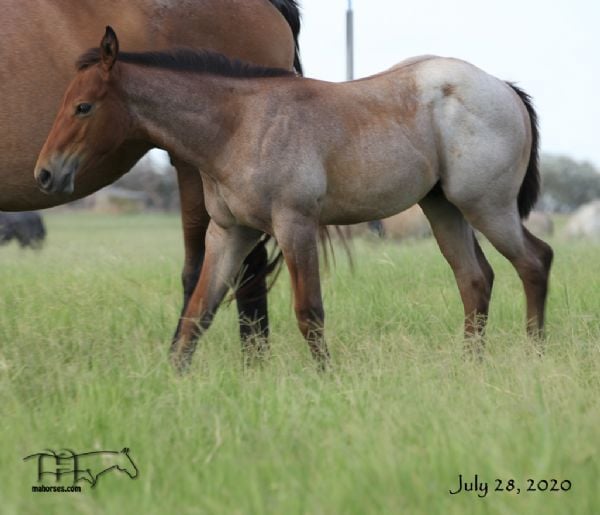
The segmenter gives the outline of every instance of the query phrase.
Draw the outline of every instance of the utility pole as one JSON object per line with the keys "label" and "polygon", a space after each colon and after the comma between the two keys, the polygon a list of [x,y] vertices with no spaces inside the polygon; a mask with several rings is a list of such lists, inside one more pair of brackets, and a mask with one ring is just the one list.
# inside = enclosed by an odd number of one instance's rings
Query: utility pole
{"label": "utility pole", "polygon": [[346,15],[346,29],[347,51],[347,57],[346,78],[349,82],[354,79],[354,17],[352,5],[352,0],[348,0],[348,7]]}

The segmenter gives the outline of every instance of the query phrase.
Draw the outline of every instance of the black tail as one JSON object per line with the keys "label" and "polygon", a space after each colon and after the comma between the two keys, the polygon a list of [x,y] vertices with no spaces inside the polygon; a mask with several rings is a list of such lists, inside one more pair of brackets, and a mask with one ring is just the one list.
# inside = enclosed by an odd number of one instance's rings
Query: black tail
{"label": "black tail", "polygon": [[295,49],[294,68],[298,74],[303,75],[303,70],[299,53],[299,36],[301,25],[301,19],[299,6],[297,0],[269,0],[281,13],[289,24],[292,31],[295,43]]}
{"label": "black tail", "polygon": [[521,218],[523,219],[527,217],[537,202],[540,191],[539,156],[539,133],[537,113],[534,108],[531,97],[521,89],[512,83],[508,83],[511,88],[516,92],[525,106],[529,115],[532,135],[532,140],[529,163],[525,176],[518,195],[518,207]]}

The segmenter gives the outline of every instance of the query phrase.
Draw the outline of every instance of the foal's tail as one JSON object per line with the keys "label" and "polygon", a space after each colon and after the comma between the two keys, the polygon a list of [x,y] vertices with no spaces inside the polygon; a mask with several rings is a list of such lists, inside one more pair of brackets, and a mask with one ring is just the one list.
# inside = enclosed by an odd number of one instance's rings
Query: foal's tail
{"label": "foal's tail", "polygon": [[512,83],[507,84],[517,93],[527,110],[529,117],[531,126],[532,140],[528,167],[518,195],[518,205],[519,213],[522,219],[526,218],[529,214],[537,201],[540,191],[539,154],[539,133],[537,113],[534,108],[531,97],[524,91]]}
{"label": "foal's tail", "polygon": [[295,43],[295,49],[294,68],[299,75],[303,75],[303,69],[300,58],[299,51],[299,36],[301,25],[301,20],[300,11],[297,0],[270,0],[271,3],[277,8],[287,21],[292,31]]}

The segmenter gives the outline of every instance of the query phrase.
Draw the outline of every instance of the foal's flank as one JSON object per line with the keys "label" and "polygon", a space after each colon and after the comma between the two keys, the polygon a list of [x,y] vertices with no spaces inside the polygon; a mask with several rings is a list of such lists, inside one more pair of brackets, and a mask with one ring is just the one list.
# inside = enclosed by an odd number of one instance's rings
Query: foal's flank
{"label": "foal's flank", "polygon": [[[527,321],[530,334],[541,335],[552,251],[549,246],[523,229],[521,218],[527,215],[539,193],[537,120],[527,94],[461,60],[428,56],[410,60],[376,76],[340,85],[301,78],[287,71],[232,62],[217,53],[182,50],[157,53],[119,54],[116,34],[108,27],[99,49],[81,56],[78,74],[66,92],[64,105],[92,104],[85,126],[67,109],[62,109],[39,159],[36,177],[48,161],[71,164],[67,169],[54,168],[55,174],[77,173],[76,167],[100,159],[100,149],[121,139],[141,140],[164,149],[197,167],[202,178],[207,210],[211,217],[206,240],[206,258],[200,277],[184,315],[180,333],[172,345],[172,360],[179,370],[188,367],[198,337],[210,326],[212,318],[244,260],[264,231],[278,240],[291,276],[297,321],[314,357],[324,366],[329,356],[324,337],[324,316],[319,277],[317,234],[320,225],[357,223],[389,216],[420,202],[441,250],[454,272],[464,306],[466,336],[480,336],[484,333],[494,274],[474,235],[473,227],[481,231],[514,266],[523,282],[527,301]],[[64,130],[76,124],[81,155],[75,164],[69,152],[52,146]]]}

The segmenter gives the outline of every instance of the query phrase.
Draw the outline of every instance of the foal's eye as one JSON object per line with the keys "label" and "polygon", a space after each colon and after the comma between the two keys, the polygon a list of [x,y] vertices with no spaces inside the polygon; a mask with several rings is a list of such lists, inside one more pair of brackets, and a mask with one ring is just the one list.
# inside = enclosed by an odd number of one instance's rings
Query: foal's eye
{"label": "foal's eye", "polygon": [[78,115],[85,115],[90,113],[92,109],[92,104],[88,103],[82,103],[77,105],[75,114]]}

